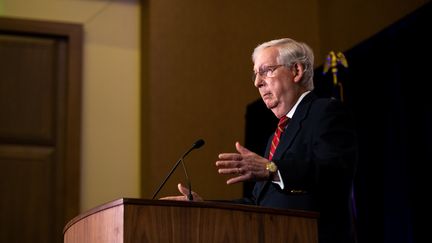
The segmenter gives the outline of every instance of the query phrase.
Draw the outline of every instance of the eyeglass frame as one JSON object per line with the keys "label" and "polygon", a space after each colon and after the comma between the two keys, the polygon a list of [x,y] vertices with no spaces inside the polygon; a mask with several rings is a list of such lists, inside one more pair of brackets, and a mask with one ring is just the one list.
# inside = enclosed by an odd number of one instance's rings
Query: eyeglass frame
{"label": "eyeglass frame", "polygon": [[276,69],[283,66],[288,67],[292,65],[284,64],[277,64],[279,65],[274,65],[266,66],[263,68],[259,68],[258,72],[256,72],[254,71],[252,75],[252,81],[255,82],[257,76],[269,78],[276,77],[272,75]]}

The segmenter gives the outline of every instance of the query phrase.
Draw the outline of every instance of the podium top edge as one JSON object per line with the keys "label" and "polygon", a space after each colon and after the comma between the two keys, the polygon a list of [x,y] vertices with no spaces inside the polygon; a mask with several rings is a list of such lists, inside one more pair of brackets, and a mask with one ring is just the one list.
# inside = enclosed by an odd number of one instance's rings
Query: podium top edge
{"label": "podium top edge", "polygon": [[74,224],[82,219],[99,212],[122,205],[149,206],[172,207],[204,208],[208,208],[228,210],[233,210],[257,213],[279,215],[285,215],[310,218],[319,218],[319,213],[317,212],[300,210],[272,208],[253,205],[240,204],[238,203],[227,201],[205,201],[201,202],[187,201],[158,200],[134,198],[121,198],[105,203],[80,214],[68,222],[64,228],[63,233]]}

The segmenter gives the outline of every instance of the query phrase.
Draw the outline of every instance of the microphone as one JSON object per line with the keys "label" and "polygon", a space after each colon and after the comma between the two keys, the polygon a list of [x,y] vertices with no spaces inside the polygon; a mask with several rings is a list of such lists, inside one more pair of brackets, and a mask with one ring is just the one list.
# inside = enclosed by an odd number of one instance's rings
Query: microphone
{"label": "microphone", "polygon": [[205,143],[203,139],[199,139],[194,143],[190,149],[185,152],[175,164],[169,173],[159,187],[155,193],[153,194],[152,199],[154,199],[159,192],[172,174],[181,162],[185,174],[189,189],[189,193],[188,198],[189,200],[193,200],[191,185],[187,172],[186,168],[183,161],[184,159],[192,150],[197,149],[203,146]]}

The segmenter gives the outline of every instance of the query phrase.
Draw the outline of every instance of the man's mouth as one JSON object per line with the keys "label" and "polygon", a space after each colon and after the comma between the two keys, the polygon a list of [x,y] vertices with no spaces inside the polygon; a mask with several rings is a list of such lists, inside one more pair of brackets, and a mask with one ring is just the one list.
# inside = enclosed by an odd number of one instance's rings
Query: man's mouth
{"label": "man's mouth", "polygon": [[263,99],[270,98],[270,96],[273,94],[269,93],[264,93],[262,96]]}

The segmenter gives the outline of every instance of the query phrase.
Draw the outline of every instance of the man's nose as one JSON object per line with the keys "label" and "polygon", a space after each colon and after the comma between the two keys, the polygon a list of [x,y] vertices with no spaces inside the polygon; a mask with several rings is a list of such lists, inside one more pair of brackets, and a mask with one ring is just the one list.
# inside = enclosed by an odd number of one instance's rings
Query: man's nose
{"label": "man's nose", "polygon": [[258,88],[264,85],[264,83],[265,83],[263,78],[258,74],[255,76],[254,85],[257,89]]}

